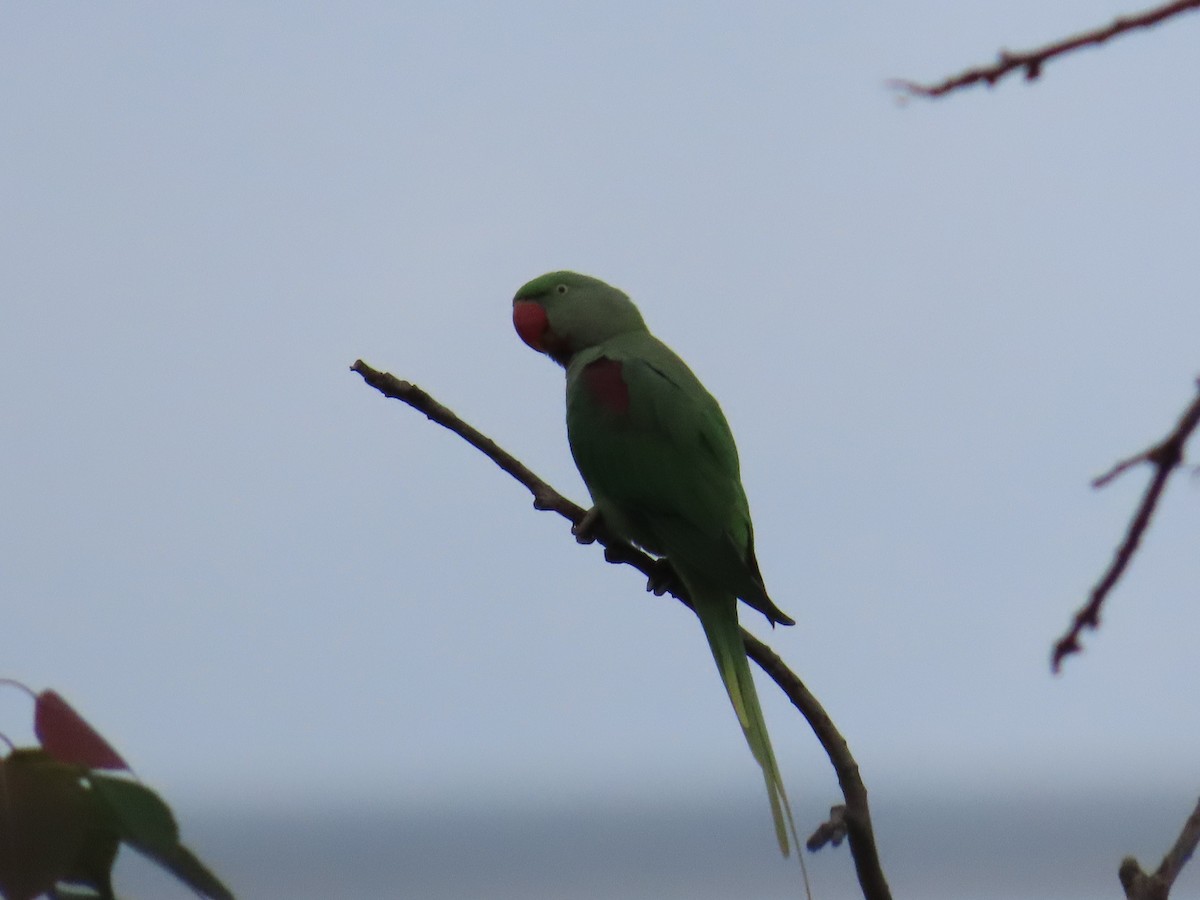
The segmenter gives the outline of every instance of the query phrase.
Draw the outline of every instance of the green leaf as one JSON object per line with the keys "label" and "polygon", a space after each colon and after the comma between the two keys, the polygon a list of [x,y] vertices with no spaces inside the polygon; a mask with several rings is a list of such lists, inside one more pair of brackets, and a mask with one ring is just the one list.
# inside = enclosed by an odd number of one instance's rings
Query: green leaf
{"label": "green leaf", "polygon": [[94,796],[80,780],[86,770],[58,762],[41,749],[19,748],[0,760],[0,893],[9,900],[29,900],[50,890],[57,881],[78,875],[90,881],[108,877],[104,865],[111,867],[112,855],[105,860],[103,851],[104,815],[97,807]]}
{"label": "green leaf", "polygon": [[[100,900],[114,900],[111,878],[112,869],[119,849],[119,839],[108,828],[94,828],[88,830],[72,867],[60,880],[78,887],[86,887],[90,892],[87,896],[96,897]],[[61,885],[57,889],[65,898],[64,889]]]}
{"label": "green leaf", "polygon": [[110,813],[109,821],[113,829],[121,840],[152,856],[169,853],[178,845],[179,835],[178,828],[170,808],[155,792],[139,783],[106,775],[92,774],[88,779],[100,800]]}
{"label": "green leaf", "polygon": [[59,885],[51,889],[48,894],[49,900],[116,900],[111,892],[107,894],[99,893],[93,889]]}
{"label": "green leaf", "polygon": [[213,900],[234,900],[234,895],[194,854],[180,843],[178,828],[170,808],[156,793],[139,783],[116,777],[94,774],[88,779],[109,813],[110,824],[121,839],[165,868],[200,894]]}
{"label": "green leaf", "polygon": [[156,857],[157,861],[172,872],[175,876],[201,894],[214,900],[235,900],[234,895],[190,850],[181,844],[177,844],[173,853],[168,857]]}

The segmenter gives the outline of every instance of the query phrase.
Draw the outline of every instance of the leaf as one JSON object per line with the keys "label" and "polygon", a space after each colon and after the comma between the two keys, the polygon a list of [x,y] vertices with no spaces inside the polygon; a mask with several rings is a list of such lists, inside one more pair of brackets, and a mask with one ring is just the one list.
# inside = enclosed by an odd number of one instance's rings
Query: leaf
{"label": "leaf", "polygon": [[174,853],[169,857],[156,857],[157,861],[172,872],[177,877],[203,896],[219,900],[236,900],[230,890],[187,848],[181,844],[177,844]]}
{"label": "leaf", "polygon": [[118,752],[55,691],[46,689],[36,696],[34,731],[42,745],[49,754],[60,762],[77,764],[95,769],[129,769],[128,765]]}
{"label": "leaf", "polygon": [[[111,876],[120,843],[116,835],[107,829],[97,828],[87,833],[74,864],[69,872],[62,877],[60,881],[87,888],[89,892],[86,896],[103,900],[114,900]],[[65,899],[69,897],[65,888],[60,885],[56,890],[59,896]]]}
{"label": "leaf", "polygon": [[29,900],[50,890],[56,882],[86,869],[89,876],[103,860],[102,854],[96,853],[96,841],[103,836],[103,821],[92,796],[81,780],[83,771],[78,767],[61,763],[39,748],[20,748],[0,760],[0,891],[7,900]]}
{"label": "leaf", "polygon": [[51,900],[112,900],[112,895],[104,896],[91,889],[83,888],[65,887],[60,885],[51,889],[47,895]]}
{"label": "leaf", "polygon": [[178,844],[179,832],[173,814],[165,802],[153,791],[139,783],[120,778],[96,774],[88,778],[97,795],[110,812],[109,824],[121,840],[151,856],[170,854]]}
{"label": "leaf", "polygon": [[191,851],[179,843],[178,827],[169,806],[153,791],[139,783],[107,775],[92,775],[88,780],[108,811],[110,824],[120,838],[158,863],[202,895],[217,900],[234,900],[234,895]]}

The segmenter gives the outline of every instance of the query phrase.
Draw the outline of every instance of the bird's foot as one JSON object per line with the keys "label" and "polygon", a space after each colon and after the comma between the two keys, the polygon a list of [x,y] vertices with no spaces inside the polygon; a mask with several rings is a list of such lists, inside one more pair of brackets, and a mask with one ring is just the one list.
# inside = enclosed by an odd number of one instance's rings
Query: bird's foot
{"label": "bird's foot", "polygon": [[678,582],[676,574],[669,561],[665,558],[658,558],[653,561],[653,567],[647,582],[647,590],[657,596],[661,596],[671,590],[672,586]]}
{"label": "bird's foot", "polygon": [[572,526],[572,533],[579,544],[590,544],[596,540],[596,530],[601,518],[598,508],[593,505],[578,522]]}

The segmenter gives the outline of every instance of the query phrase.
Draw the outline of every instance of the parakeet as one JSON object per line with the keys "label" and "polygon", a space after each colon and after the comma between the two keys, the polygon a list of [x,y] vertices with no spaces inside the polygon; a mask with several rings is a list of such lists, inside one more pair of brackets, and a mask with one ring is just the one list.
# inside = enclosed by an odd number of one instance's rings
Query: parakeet
{"label": "parakeet", "polygon": [[520,287],[513,300],[513,325],[528,346],[551,357],[566,369],[566,421],[571,452],[594,503],[593,510],[612,533],[666,560],[687,588],[747,742],[764,776],[779,847],[785,856],[796,830],[753,682],[738,623],[738,598],[765,615],[772,624],[795,624],[769,598],[755,557],[753,531],[733,435],[718,404],[685,363],[649,331],[636,307],[626,294],[595,278],[564,270],[543,275]]}

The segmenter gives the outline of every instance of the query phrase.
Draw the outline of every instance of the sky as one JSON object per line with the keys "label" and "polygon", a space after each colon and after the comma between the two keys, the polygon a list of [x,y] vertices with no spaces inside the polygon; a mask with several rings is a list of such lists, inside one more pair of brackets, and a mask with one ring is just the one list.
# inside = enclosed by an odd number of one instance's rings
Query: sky
{"label": "sky", "polygon": [[[0,674],[66,695],[178,809],[299,808],[383,798],[420,807],[544,810],[761,794],[762,788],[695,620],[679,603],[647,594],[637,572],[608,565],[478,452],[348,371],[356,358],[421,385],[581,504],[587,497],[565,444],[562,372],[515,337],[509,303],[519,285],[548,269],[575,268],[620,286],[719,399],[737,437],[766,585],[797,626],[773,631],[749,609],[742,618],[807,681],[850,741],[877,810],[908,796],[1010,798],[1063,790],[1195,791],[1200,722],[1191,703],[1200,581],[1196,479],[1176,475],[1138,557],[1079,655],[1052,677],[1048,652],[1109,560],[1147,479],[1141,470],[1096,493],[1088,480],[1166,434],[1193,395],[1200,317],[1195,271],[1200,205],[1197,16],[1053,61],[1034,85],[1016,79],[931,102],[899,102],[888,78],[932,79],[1108,21],[1126,7],[1093,3],[927,3],[885,5],[780,3],[440,4],[25,4],[6,7],[0,32],[0,590]],[[759,691],[802,832],[838,800],[836,779],[804,723],[765,680]],[[28,697],[0,690],[0,731],[18,743],[30,740]],[[1146,845],[1129,851],[1160,854],[1183,817]]]}

